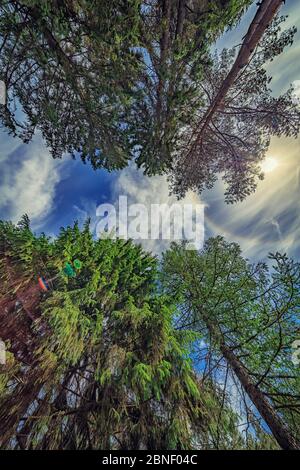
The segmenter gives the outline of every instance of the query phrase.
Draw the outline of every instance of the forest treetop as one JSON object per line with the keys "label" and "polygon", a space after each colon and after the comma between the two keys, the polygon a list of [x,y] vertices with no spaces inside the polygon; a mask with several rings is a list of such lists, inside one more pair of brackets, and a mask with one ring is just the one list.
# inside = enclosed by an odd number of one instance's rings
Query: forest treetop
{"label": "forest treetop", "polygon": [[[253,40],[253,60],[233,80],[222,104],[211,113],[215,97],[219,95],[237,50],[225,51],[218,57],[211,54],[211,46],[224,30],[235,25],[252,1],[248,0],[158,0],[144,1],[138,0],[57,1],[0,1],[0,78],[5,82],[8,94],[6,106],[1,106],[1,122],[10,132],[29,142],[36,130],[40,130],[54,158],[60,157],[66,152],[90,162],[95,169],[104,168],[110,171],[123,168],[133,159],[149,175],[166,173],[169,177],[171,188],[179,198],[189,189],[202,190],[213,185],[220,172],[227,186],[226,201],[233,202],[243,199],[255,190],[258,179],[262,177],[259,165],[268,148],[271,135],[299,135],[299,111],[292,99],[292,90],[277,98],[273,97],[269,88],[270,79],[265,72],[265,65],[292,43],[295,28],[280,33],[281,18],[271,21],[282,2],[278,0],[265,0],[260,3],[254,21],[250,26],[251,38],[258,38],[253,23],[264,34],[261,41]],[[207,123],[207,113],[211,116]]]}
{"label": "forest treetop", "polygon": [[[131,242],[122,240],[95,240],[90,233],[88,223],[80,230],[78,224],[61,229],[56,239],[51,240],[43,234],[38,236],[31,231],[28,218],[24,217],[18,225],[0,221],[0,332],[7,349],[6,365],[0,367],[0,447],[7,449],[163,449],[272,447],[276,447],[275,441],[262,430],[246,442],[238,428],[238,416],[223,399],[220,389],[210,379],[202,383],[200,374],[193,370],[190,354],[192,346],[200,334],[186,328],[181,331],[174,328],[173,319],[176,314],[174,299],[159,289],[157,261]],[[82,263],[76,277],[60,276],[52,282],[50,291],[42,292],[37,284],[37,276],[54,277],[66,261],[70,262],[79,257]]]}

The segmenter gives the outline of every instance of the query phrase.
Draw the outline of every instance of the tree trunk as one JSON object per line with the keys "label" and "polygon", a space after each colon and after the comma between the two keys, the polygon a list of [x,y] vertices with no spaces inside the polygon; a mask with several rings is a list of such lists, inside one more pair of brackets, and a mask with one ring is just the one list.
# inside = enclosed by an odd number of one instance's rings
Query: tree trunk
{"label": "tree trunk", "polygon": [[162,96],[163,98],[164,87],[166,68],[166,62],[167,58],[170,39],[170,29],[171,13],[172,5],[170,0],[162,0],[161,4],[162,26],[162,32],[160,40],[160,57],[159,64],[157,72],[158,77],[157,96],[156,113],[159,124],[161,123],[161,116],[163,109]]}
{"label": "tree trunk", "polygon": [[300,449],[300,444],[290,433],[287,427],[276,413],[271,405],[262,392],[255,385],[243,365],[230,348],[228,348],[225,344],[221,344],[220,349],[224,357],[233,370],[245,391],[258,411],[269,427],[274,437],[283,450],[294,449]]}
{"label": "tree trunk", "polygon": [[278,11],[283,0],[262,0],[255,16],[245,36],[237,57],[230,71],[221,86],[216,96],[205,114],[198,125],[197,135],[188,153],[189,155],[191,151],[201,140],[203,133],[211,121],[213,116],[222,104],[230,88],[233,84],[241,70],[248,64],[253,52],[259,43],[266,29],[273,19]]}
{"label": "tree trunk", "polygon": [[175,37],[176,39],[180,37],[183,31],[183,28],[185,16],[186,0],[179,0],[178,8],[177,21]]}
{"label": "tree trunk", "polygon": [[281,448],[285,450],[300,450],[300,444],[291,434],[288,428],[278,415],[268,400],[258,387],[253,382],[251,377],[242,363],[230,348],[225,343],[222,333],[212,319],[207,315],[205,311],[201,310],[200,313],[212,338],[219,343],[220,350],[228,364],[232,369],[250,399],[270,429],[274,437]]}

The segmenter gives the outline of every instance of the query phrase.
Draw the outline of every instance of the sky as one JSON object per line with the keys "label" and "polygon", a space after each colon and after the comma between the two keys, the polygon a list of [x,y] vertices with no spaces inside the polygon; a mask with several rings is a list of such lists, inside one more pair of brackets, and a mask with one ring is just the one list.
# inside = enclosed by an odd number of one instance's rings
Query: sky
{"label": "sky", "polygon": [[[11,220],[16,223],[25,212],[30,216],[33,229],[38,233],[42,231],[52,236],[56,235],[60,227],[73,223],[77,219],[81,224],[87,217],[91,217],[91,229],[95,230],[97,222],[96,209],[99,204],[116,202],[120,194],[127,195],[129,203],[143,203],[148,207],[152,203],[176,203],[175,196],[170,196],[166,178],[162,176],[146,177],[132,165],[125,170],[109,173],[104,170],[94,171],[88,164],[84,165],[80,159],[74,160],[67,155],[59,160],[53,160],[41,136],[37,133],[29,144],[24,144],[19,140],[8,135],[4,130],[0,130],[0,219]],[[300,215],[299,206],[300,184],[300,139],[273,138],[265,165],[265,180],[259,183],[257,191],[241,203],[226,205],[224,201],[224,188],[220,181],[214,188],[201,194],[190,193],[180,203],[205,204],[204,230],[206,238],[220,234],[230,241],[239,242],[245,256],[254,262],[265,259],[269,252],[281,251],[300,259]],[[300,83],[300,31],[297,31],[293,46],[289,48],[268,67],[268,71],[273,77],[271,87],[275,95],[285,91],[292,82]],[[224,34],[215,45],[219,49],[239,44],[257,8],[254,2],[238,26],[233,30]],[[287,0],[281,14],[289,14],[285,27],[295,24],[300,29],[300,3],[293,0]],[[142,243],[145,248],[157,254],[168,247],[168,242],[150,240]]]}

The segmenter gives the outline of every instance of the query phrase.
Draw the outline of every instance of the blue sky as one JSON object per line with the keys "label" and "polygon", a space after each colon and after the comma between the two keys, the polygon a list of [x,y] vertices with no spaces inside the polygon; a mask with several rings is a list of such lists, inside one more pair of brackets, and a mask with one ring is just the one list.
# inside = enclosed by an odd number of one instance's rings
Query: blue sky
{"label": "blue sky", "polygon": [[[36,135],[31,143],[26,145],[14,137],[10,137],[3,129],[0,133],[0,218],[17,221],[24,212],[28,213],[32,220],[33,228],[37,231],[44,231],[48,234],[55,235],[61,226],[72,223],[77,218],[81,223],[88,215],[92,220],[92,229],[96,221],[96,206],[104,202],[115,202],[119,194],[128,195],[130,202],[150,204],[164,202],[170,203],[176,200],[168,195],[168,186],[165,177],[144,177],[141,172],[132,167],[125,170],[112,173],[104,171],[93,171],[89,164],[85,165],[79,160],[73,160],[67,155],[61,160],[53,160],[40,135]],[[300,140],[286,139],[272,139],[271,147],[268,155],[269,161],[277,163],[274,168],[270,165],[264,181],[260,183],[258,190],[244,202],[229,206],[224,203],[222,183],[218,183],[214,189],[199,196],[195,194],[188,195],[186,202],[201,202],[205,204],[205,237],[222,233],[228,240],[240,242],[246,256],[252,260],[264,259],[269,251],[287,251],[291,256],[300,257],[300,217],[299,206],[300,184]],[[271,64],[269,71],[274,78],[271,85],[275,94],[285,91],[290,83],[300,79],[300,32],[298,32],[293,46]],[[256,8],[255,4],[249,10],[238,27],[223,36],[217,43],[218,49],[239,44]],[[281,11],[290,15],[285,26],[295,24],[300,26],[300,2],[288,1]],[[168,246],[164,243],[152,242],[145,246],[156,253]]]}

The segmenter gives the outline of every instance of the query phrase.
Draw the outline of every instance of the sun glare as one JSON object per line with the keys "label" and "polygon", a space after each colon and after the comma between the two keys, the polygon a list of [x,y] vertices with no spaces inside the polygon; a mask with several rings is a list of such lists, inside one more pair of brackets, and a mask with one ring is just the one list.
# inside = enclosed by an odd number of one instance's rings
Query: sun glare
{"label": "sun glare", "polygon": [[275,158],[269,157],[268,157],[262,162],[261,167],[263,172],[267,174],[275,170],[278,166],[278,162]]}

